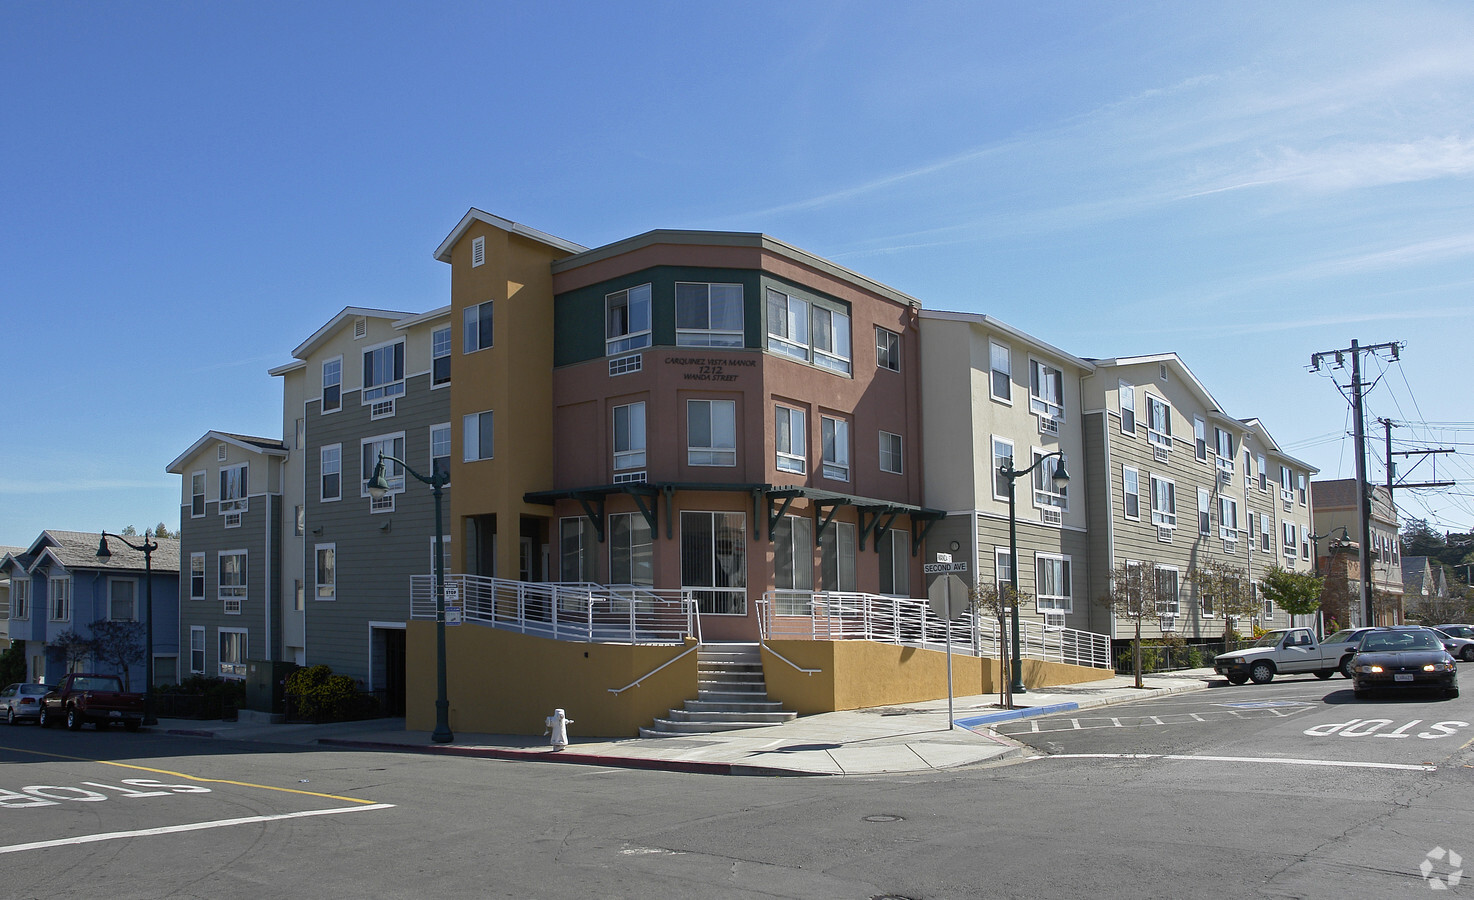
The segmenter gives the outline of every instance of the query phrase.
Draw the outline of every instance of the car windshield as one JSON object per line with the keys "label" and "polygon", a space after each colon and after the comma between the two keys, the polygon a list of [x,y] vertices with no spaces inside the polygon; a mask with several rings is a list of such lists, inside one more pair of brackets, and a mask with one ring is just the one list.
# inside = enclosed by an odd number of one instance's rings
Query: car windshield
{"label": "car windshield", "polygon": [[1360,652],[1393,652],[1423,650],[1441,650],[1442,646],[1435,634],[1430,631],[1410,631],[1408,632],[1373,632],[1366,635],[1360,646]]}
{"label": "car windshield", "polygon": [[1325,643],[1337,643],[1347,641],[1354,633],[1354,629],[1344,629],[1334,633],[1325,639]]}
{"label": "car windshield", "polygon": [[1251,646],[1256,648],[1277,646],[1287,632],[1281,631],[1274,631],[1265,634],[1255,641]]}
{"label": "car windshield", "polygon": [[25,684],[20,686],[20,693],[30,695],[40,695],[48,692],[48,686],[36,684]]}

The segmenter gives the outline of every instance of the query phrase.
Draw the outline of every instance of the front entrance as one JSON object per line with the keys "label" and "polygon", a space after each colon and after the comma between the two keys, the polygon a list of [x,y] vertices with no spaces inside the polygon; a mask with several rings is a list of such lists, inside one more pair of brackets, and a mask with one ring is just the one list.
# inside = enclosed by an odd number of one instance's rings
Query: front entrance
{"label": "front entrance", "polygon": [[384,715],[392,717],[401,717],[405,715],[406,701],[406,630],[401,626],[377,626],[372,628],[372,641],[373,657],[372,668],[374,692]]}

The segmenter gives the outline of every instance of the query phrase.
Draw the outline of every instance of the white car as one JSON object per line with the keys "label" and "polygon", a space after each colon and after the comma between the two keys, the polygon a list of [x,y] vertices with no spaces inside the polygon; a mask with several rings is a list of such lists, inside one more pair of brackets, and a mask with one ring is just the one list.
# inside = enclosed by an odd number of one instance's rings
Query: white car
{"label": "white car", "polygon": [[46,685],[26,683],[16,683],[8,686],[0,692],[0,709],[7,724],[16,725],[23,719],[39,720],[41,698],[45,696],[49,689]]}

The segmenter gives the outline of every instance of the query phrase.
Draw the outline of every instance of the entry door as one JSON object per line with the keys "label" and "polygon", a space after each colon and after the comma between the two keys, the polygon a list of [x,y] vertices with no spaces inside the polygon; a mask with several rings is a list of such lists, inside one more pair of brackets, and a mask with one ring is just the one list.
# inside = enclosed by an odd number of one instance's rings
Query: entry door
{"label": "entry door", "polygon": [[383,629],[385,712],[390,717],[401,717],[405,715],[406,701],[406,631],[399,629]]}

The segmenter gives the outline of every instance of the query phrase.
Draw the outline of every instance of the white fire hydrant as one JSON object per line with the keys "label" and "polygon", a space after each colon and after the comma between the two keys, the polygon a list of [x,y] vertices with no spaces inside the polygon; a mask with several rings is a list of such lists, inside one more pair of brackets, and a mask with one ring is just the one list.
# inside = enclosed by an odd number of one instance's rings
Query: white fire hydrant
{"label": "white fire hydrant", "polygon": [[550,735],[550,746],[556,751],[564,749],[568,744],[567,725],[573,723],[572,719],[567,717],[563,709],[559,708],[554,710],[554,714],[546,718],[546,734]]}

